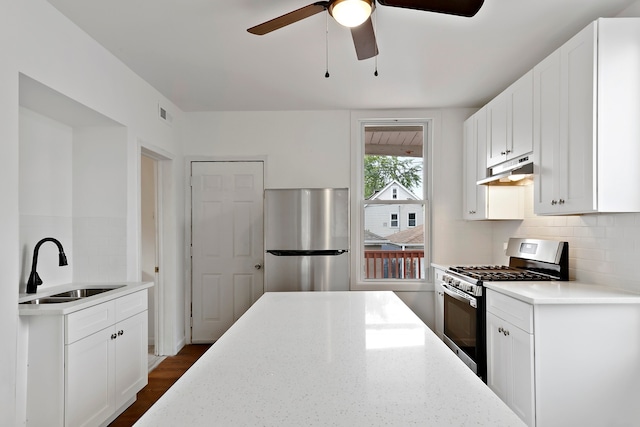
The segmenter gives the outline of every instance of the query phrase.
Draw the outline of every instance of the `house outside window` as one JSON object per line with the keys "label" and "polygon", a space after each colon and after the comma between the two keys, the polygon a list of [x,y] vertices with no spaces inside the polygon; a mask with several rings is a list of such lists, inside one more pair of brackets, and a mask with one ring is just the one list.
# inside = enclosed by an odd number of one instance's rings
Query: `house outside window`
{"label": "house outside window", "polygon": [[[362,199],[353,206],[358,206],[362,230],[354,240],[356,244],[354,252],[357,289],[370,289],[380,286],[384,289],[426,289],[430,264],[428,252],[429,246],[427,237],[429,220],[426,197],[430,192],[423,182],[428,173],[425,167],[429,149],[427,129],[430,121],[426,120],[416,125],[400,125],[395,121],[387,127],[362,123],[362,145],[354,151],[360,160],[360,166],[356,165],[356,170],[361,171],[353,190],[361,194]],[[389,139],[391,133],[402,134],[402,141]]]}

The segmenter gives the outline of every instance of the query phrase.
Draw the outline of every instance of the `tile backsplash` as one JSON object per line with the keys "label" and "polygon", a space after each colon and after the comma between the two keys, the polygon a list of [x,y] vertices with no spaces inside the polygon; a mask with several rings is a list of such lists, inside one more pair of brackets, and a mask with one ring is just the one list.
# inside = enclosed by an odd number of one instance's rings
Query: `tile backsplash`
{"label": "tile backsplash", "polygon": [[82,218],[74,217],[73,222],[73,244],[75,255],[74,282],[114,282],[126,280],[126,218]]}
{"label": "tile backsplash", "polygon": [[63,246],[70,265],[63,267],[58,266],[57,248],[51,243],[43,244],[40,249],[37,270],[43,281],[42,287],[46,287],[73,282],[110,282],[126,280],[126,218],[94,218],[21,215],[20,219],[21,261],[22,273],[20,283],[20,292],[24,292],[26,282],[30,272],[34,246],[43,237],[53,237],[59,240]]}
{"label": "tile backsplash", "polygon": [[[536,216],[531,213],[522,221],[495,222],[493,236],[494,258],[495,262],[503,263],[509,261],[502,250],[503,244],[510,237],[527,237],[560,240],[569,242],[569,262],[571,279],[640,292],[640,276],[638,267],[640,263],[640,213],[593,214],[569,216]],[[529,206],[527,211],[534,212]]]}

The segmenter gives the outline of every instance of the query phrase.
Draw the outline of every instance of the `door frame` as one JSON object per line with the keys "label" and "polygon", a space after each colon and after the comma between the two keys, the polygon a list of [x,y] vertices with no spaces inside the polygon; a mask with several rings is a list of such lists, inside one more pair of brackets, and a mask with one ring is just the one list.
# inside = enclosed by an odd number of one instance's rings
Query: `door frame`
{"label": "door frame", "polygon": [[263,162],[263,187],[268,189],[267,182],[267,155],[256,155],[254,156],[185,156],[184,176],[185,190],[185,205],[184,224],[185,222],[184,239],[185,245],[184,250],[185,282],[184,314],[185,340],[186,344],[192,344],[191,323],[192,285],[192,275],[191,256],[192,238],[191,234],[192,220],[191,167],[192,162]]}
{"label": "door frame", "polygon": [[[155,330],[155,354],[160,355],[175,355],[180,347],[176,348],[174,332],[176,319],[175,308],[170,307],[175,297],[176,289],[171,289],[167,284],[172,274],[176,278],[177,254],[169,248],[172,248],[171,241],[176,239],[175,233],[171,233],[173,226],[171,219],[176,217],[176,212],[172,209],[174,196],[172,189],[174,156],[160,148],[139,140],[138,145],[138,156],[137,163],[139,167],[143,155],[154,160],[156,164],[156,249],[156,255],[159,271],[156,275],[154,306],[155,310],[154,326]],[[141,230],[141,200],[138,196],[138,230]],[[139,234],[138,259],[141,259],[141,253],[142,247]],[[140,187],[140,170],[138,176],[138,187]]]}

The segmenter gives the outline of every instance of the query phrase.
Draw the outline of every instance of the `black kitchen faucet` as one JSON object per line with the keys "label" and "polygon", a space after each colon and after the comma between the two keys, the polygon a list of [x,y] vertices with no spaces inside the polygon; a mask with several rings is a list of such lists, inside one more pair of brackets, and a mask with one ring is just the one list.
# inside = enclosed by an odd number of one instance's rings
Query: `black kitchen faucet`
{"label": "black kitchen faucet", "polygon": [[56,244],[58,248],[59,252],[59,266],[63,266],[68,265],[66,256],[63,248],[60,242],[54,238],[48,237],[39,241],[36,245],[34,249],[31,272],[27,283],[26,292],[29,293],[36,293],[37,289],[37,286],[39,286],[43,283],[36,270],[37,268],[37,262],[39,249],[42,244],[48,241],[50,241]]}

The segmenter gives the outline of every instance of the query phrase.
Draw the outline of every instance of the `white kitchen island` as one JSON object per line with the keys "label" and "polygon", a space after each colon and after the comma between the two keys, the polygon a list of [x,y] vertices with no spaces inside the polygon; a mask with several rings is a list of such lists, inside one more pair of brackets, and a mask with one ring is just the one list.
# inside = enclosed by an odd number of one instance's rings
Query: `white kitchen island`
{"label": "white kitchen island", "polygon": [[138,422],[135,426],[383,426],[520,426],[523,422],[436,337],[434,333],[392,292],[286,292],[264,294],[166,393]]}

